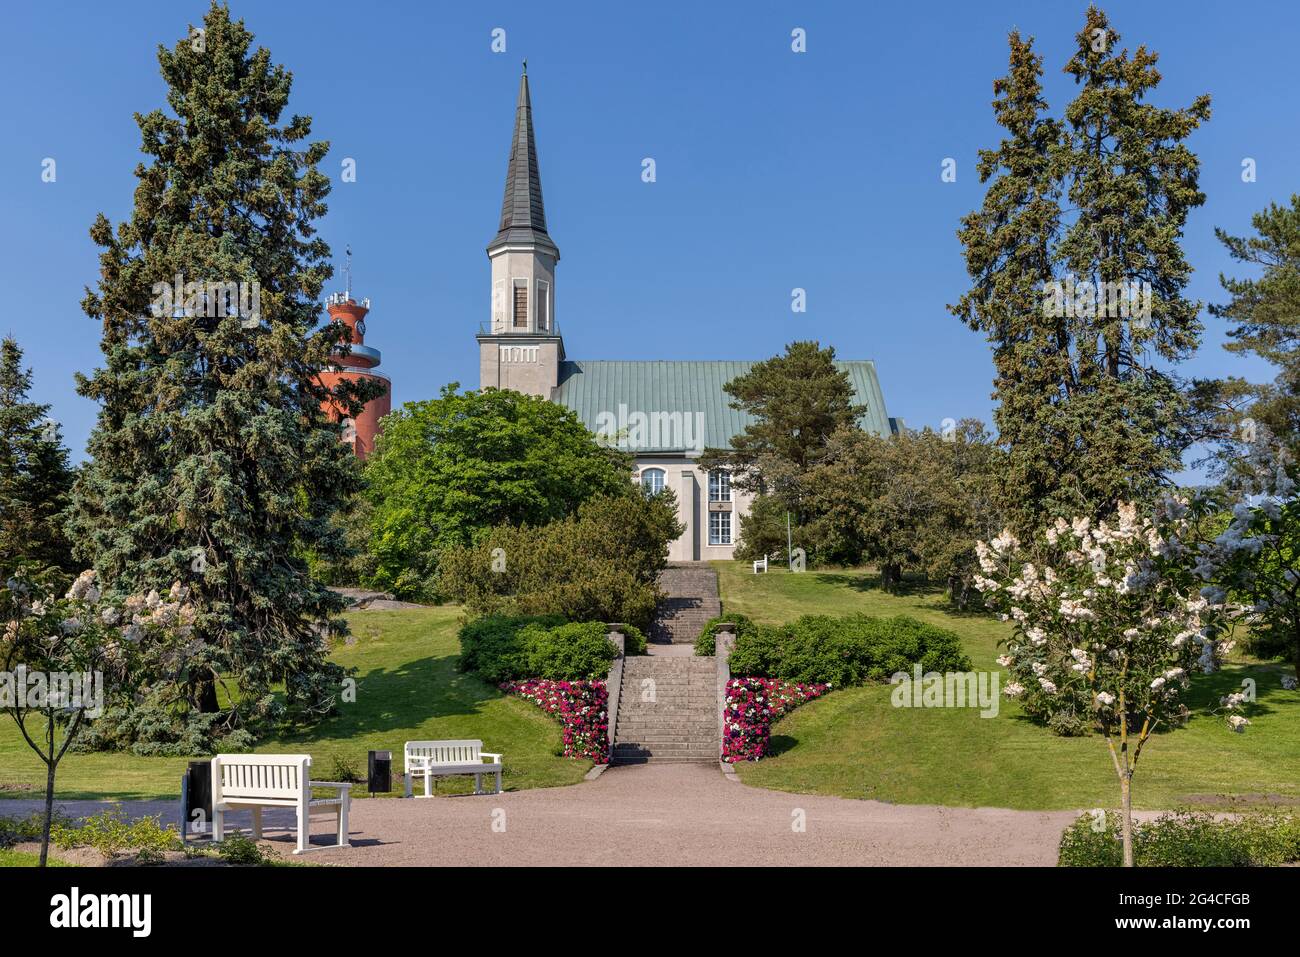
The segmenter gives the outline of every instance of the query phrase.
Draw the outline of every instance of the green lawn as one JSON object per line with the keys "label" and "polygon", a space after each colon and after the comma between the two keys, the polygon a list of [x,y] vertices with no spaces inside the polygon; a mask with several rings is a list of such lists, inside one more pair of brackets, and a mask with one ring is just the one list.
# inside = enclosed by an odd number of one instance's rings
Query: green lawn
{"label": "green lawn", "polygon": [[[0,868],[13,867],[39,867],[39,854],[0,848]],[[74,866],[58,859],[52,855],[47,858],[47,866],[54,867],[67,867]]]}
{"label": "green lawn", "polygon": [[[342,664],[357,667],[356,703],[345,703],[310,735],[261,742],[258,751],[312,754],[314,777],[332,780],[337,755],[364,777],[368,749],[394,751],[394,788],[400,789],[401,756],[404,740],[480,738],[488,750],[504,753],[503,787],[510,789],[564,785],[579,782],[592,763],[561,757],[561,726],[530,703],[501,695],[495,688],[455,670],[459,608],[445,608],[359,612],[348,615],[355,643],[338,647],[333,657]],[[71,753],[61,762],[56,785],[58,798],[172,798],[179,795],[179,781],[188,759]],[[23,741],[10,716],[0,716],[0,797],[35,798],[43,795],[44,767]],[[443,779],[438,788],[448,794],[472,789],[472,778]],[[358,797],[365,794],[363,784],[353,790]]]}
{"label": "green lawn", "polygon": [[[773,727],[774,756],[737,767],[746,783],[783,790],[912,803],[1040,809],[1107,807],[1118,804],[1118,787],[1104,738],[1061,738],[1030,722],[1013,702],[1003,697],[999,716],[983,720],[975,709],[912,709],[891,707],[888,685],[843,689],[801,708]],[[1135,806],[1156,810],[1187,804],[1213,807],[1278,799],[1300,804],[1300,692],[1281,690],[1280,677],[1291,670],[1242,658],[1215,675],[1194,677],[1189,705],[1194,716],[1186,727],[1156,736],[1145,747],[1134,785]],[[759,622],[780,623],[806,613],[890,615],[905,614],[955,631],[961,638],[975,670],[997,670],[998,640],[1010,634],[1009,627],[984,614],[954,614],[940,592],[920,588],[895,597],[881,592],[875,575],[859,571],[812,571],[796,575],[780,569],[755,577],[747,563],[717,562],[724,612],[744,613]],[[1259,697],[1245,735],[1230,732],[1221,717],[1206,714],[1225,692],[1238,689],[1244,677],[1256,679]]]}

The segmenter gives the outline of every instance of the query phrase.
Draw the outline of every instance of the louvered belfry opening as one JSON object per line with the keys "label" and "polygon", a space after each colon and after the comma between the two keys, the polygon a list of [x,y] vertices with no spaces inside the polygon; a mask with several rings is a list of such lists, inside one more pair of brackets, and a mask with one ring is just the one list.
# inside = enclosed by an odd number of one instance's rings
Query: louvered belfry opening
{"label": "louvered belfry opening", "polygon": [[526,285],[516,284],[514,288],[513,324],[516,329],[526,329],[528,325],[527,308],[528,291]]}

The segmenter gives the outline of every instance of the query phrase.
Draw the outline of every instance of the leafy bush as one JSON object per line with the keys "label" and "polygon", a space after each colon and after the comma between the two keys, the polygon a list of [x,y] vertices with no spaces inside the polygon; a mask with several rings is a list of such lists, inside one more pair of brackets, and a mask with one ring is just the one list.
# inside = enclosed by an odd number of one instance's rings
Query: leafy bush
{"label": "leafy bush", "polygon": [[[601,622],[567,623],[554,616],[489,616],[466,624],[459,632],[462,650],[461,668],[497,685],[506,681],[540,678],[552,680],[571,680],[604,678],[617,652],[615,646],[609,640],[606,626]],[[638,632],[629,638],[629,643],[638,640],[644,651],[644,636]]]}
{"label": "leafy bush", "polygon": [[[1137,866],[1204,867],[1273,866],[1300,861],[1300,815],[1271,813],[1246,815],[1220,820],[1207,813],[1186,810],[1163,814],[1154,821],[1134,824],[1134,861]],[[1094,812],[1080,816],[1063,834],[1059,850],[1059,865],[1067,867],[1119,867],[1122,863],[1119,814]]]}
{"label": "leafy bush", "polygon": [[146,857],[156,860],[163,851],[180,849],[181,842],[176,832],[162,825],[159,816],[144,817],[128,822],[121,808],[113,807],[78,822],[66,819],[54,821],[51,830],[51,840],[56,846],[66,849],[75,847],[90,846],[107,856],[123,850],[135,850],[144,852]]}
{"label": "leafy bush", "polygon": [[784,626],[758,626],[739,636],[729,664],[732,673],[786,679],[806,683],[828,683],[841,687],[888,680],[895,672],[910,672],[918,662],[925,672],[969,671],[970,664],[955,633],[903,616],[882,620],[861,615],[838,618],[808,615]]}
{"label": "leafy bush", "polygon": [[695,643],[695,654],[701,656],[714,656],[716,649],[715,640],[718,624],[729,623],[735,625],[735,631],[738,641],[742,634],[749,634],[757,627],[751,619],[743,615],[730,615],[724,614],[713,618],[705,623],[702,633]]}
{"label": "leafy bush", "polygon": [[602,622],[566,624],[548,628],[539,624],[528,625],[519,633],[524,652],[525,674],[516,677],[540,678],[556,681],[564,680],[605,678],[617,653],[615,646],[609,639],[607,628]]}
{"label": "leafy bush", "polygon": [[645,655],[647,651],[647,639],[644,630],[630,624],[625,624],[622,630],[625,637],[625,655]]}
{"label": "leafy bush", "polygon": [[500,525],[485,532],[471,545],[449,548],[441,557],[438,580],[441,594],[466,606],[473,614],[558,615],[570,621],[626,622],[644,629],[652,620],[659,596],[656,576],[666,565],[669,544],[683,529],[676,519],[676,504],[670,492],[648,497],[625,480],[625,492],[598,496],[583,503],[575,515],[540,526]]}
{"label": "leafy bush", "polygon": [[233,865],[244,865],[259,866],[268,862],[268,857],[261,847],[253,840],[245,835],[237,834],[229,834],[224,837],[222,842],[216,845],[217,851],[221,858],[227,863]]}

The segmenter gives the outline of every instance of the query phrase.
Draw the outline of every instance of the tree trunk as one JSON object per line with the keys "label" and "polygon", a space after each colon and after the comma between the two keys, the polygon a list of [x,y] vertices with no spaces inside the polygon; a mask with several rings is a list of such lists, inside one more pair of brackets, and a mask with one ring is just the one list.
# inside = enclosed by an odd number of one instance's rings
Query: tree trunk
{"label": "tree trunk", "polygon": [[214,679],[209,677],[199,681],[194,688],[193,703],[201,713],[215,713],[220,711]]}
{"label": "tree trunk", "polygon": [[1134,859],[1132,837],[1131,775],[1131,771],[1126,770],[1120,777],[1122,804],[1122,819],[1121,824],[1123,863],[1123,867],[1134,867]]}
{"label": "tree trunk", "polygon": [[48,719],[49,758],[47,762],[47,775],[43,826],[39,861],[39,865],[42,869],[47,866],[48,853],[52,824],[55,778],[57,764],[54,757],[55,723],[51,714]]}

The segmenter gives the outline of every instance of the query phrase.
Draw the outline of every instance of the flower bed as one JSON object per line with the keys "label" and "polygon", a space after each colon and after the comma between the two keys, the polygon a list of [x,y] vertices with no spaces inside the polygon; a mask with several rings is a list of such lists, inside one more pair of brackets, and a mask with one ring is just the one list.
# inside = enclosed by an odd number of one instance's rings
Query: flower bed
{"label": "flower bed", "polygon": [[503,682],[499,687],[503,692],[520,696],[536,704],[559,721],[563,727],[564,757],[588,758],[597,764],[607,764],[609,760],[607,693],[606,683],[600,680],[562,681],[543,679]]}
{"label": "flower bed", "polygon": [[722,762],[756,761],[768,753],[772,723],[805,702],[823,696],[832,686],[823,682],[811,684],[755,677],[734,678],[727,685],[722,746]]}

